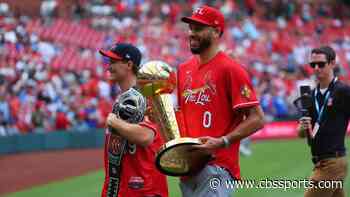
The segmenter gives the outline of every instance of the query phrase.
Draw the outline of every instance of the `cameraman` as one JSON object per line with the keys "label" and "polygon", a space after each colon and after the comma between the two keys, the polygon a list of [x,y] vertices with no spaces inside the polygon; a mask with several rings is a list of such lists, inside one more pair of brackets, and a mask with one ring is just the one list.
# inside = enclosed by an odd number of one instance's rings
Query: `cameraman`
{"label": "cameraman", "polygon": [[[344,142],[350,114],[350,87],[341,82],[334,74],[335,63],[336,55],[334,50],[331,47],[326,46],[313,49],[311,53],[311,60],[309,64],[312,68],[317,79],[317,87],[312,92],[312,105],[308,110],[311,117],[304,117],[299,120],[298,130],[300,135],[308,136],[312,155],[312,160],[314,164],[314,168],[310,179],[316,183],[327,180],[328,181],[337,180],[344,181],[347,174],[347,166],[346,151]],[[304,197],[345,197],[344,188],[308,188],[305,192]]]}

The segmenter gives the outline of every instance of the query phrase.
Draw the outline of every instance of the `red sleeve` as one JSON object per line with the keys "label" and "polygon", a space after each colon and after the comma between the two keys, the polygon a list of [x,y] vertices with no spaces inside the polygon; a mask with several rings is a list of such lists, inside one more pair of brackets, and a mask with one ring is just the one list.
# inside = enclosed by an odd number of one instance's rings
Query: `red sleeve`
{"label": "red sleeve", "polygon": [[144,121],[138,124],[141,126],[148,128],[152,130],[154,134],[153,142],[148,146],[156,152],[157,150],[158,152],[159,147],[165,143],[165,141],[162,134],[160,133],[160,129],[158,125],[155,123],[147,119],[147,116]]}
{"label": "red sleeve", "polygon": [[246,71],[243,67],[237,64],[233,64],[233,65],[229,67],[229,69],[228,76],[227,84],[229,88],[229,94],[231,97],[232,108],[235,110],[248,107],[259,105],[259,101],[257,99],[256,94],[253,87],[250,79],[247,72]]}
{"label": "red sleeve", "polygon": [[[157,130],[157,126],[155,124],[148,120],[145,120],[141,122],[140,121],[139,125],[145,127],[146,127],[152,130],[154,134],[155,139],[158,134]],[[147,119],[146,117],[145,119]]]}

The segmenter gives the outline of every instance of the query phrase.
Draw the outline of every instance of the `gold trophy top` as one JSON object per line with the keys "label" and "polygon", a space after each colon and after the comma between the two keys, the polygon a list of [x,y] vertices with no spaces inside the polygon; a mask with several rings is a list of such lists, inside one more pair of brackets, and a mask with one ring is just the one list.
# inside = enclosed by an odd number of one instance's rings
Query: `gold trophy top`
{"label": "gold trophy top", "polygon": [[176,86],[176,74],[174,70],[167,64],[165,62],[159,61],[151,61],[146,63],[141,67],[141,68],[138,73],[138,83],[141,88],[140,90],[142,94],[143,94],[148,97],[152,97],[157,95],[169,93],[169,94],[172,93]]}
{"label": "gold trophy top", "polygon": [[151,106],[149,110],[150,117],[160,125],[161,132],[163,137],[167,141],[180,137],[180,131],[179,131],[173,106],[171,100],[170,95],[176,87],[176,74],[172,68],[166,63],[161,61],[150,61],[144,64],[143,64],[139,71],[137,78],[138,78],[137,82],[139,87],[140,92],[145,96],[149,98],[150,104]]}

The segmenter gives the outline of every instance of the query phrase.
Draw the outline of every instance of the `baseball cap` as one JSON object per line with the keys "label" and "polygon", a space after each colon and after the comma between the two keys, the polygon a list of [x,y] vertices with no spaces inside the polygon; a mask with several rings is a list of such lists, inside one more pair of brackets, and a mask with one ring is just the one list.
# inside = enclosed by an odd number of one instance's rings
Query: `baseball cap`
{"label": "baseball cap", "polygon": [[98,51],[102,54],[100,55],[102,55],[115,60],[131,60],[134,64],[135,66],[139,68],[142,56],[140,50],[136,47],[130,44],[126,43],[118,43],[108,50],[104,50],[102,49]]}
{"label": "baseball cap", "polygon": [[181,20],[186,23],[191,23],[195,22],[213,27],[218,27],[222,33],[223,31],[224,33],[225,21],[223,14],[217,9],[206,5],[205,5],[198,8],[193,12],[191,17],[182,17]]}

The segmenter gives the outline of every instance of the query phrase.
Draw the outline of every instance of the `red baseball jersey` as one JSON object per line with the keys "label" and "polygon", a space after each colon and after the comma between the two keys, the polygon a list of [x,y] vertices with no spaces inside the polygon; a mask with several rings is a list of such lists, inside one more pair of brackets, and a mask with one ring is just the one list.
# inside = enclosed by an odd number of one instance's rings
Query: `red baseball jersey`
{"label": "red baseball jersey", "polygon": [[[101,197],[167,197],[168,193],[166,176],[162,174],[156,169],[155,162],[155,154],[163,143],[163,141],[156,129],[156,125],[150,122],[146,121],[139,124],[154,130],[155,136],[153,143],[146,147],[139,146],[128,142],[120,136],[109,132],[106,129],[104,154],[105,180]],[[117,191],[118,185],[119,183],[119,191]],[[124,148],[124,154],[121,153]]]}
{"label": "red baseball jersey", "polygon": [[[199,60],[194,56],[188,61],[180,65],[178,71],[178,100],[182,118],[179,121],[181,132],[181,136],[194,137],[207,136],[220,137],[232,131],[244,119],[243,115],[236,113],[238,109],[254,106],[259,104],[248,75],[244,68],[233,60],[223,52],[219,52],[215,57],[211,59],[208,63],[200,65]],[[215,164],[225,168],[236,178],[240,178],[239,159],[239,141],[227,148],[223,148],[216,151],[216,159],[210,163]]]}

